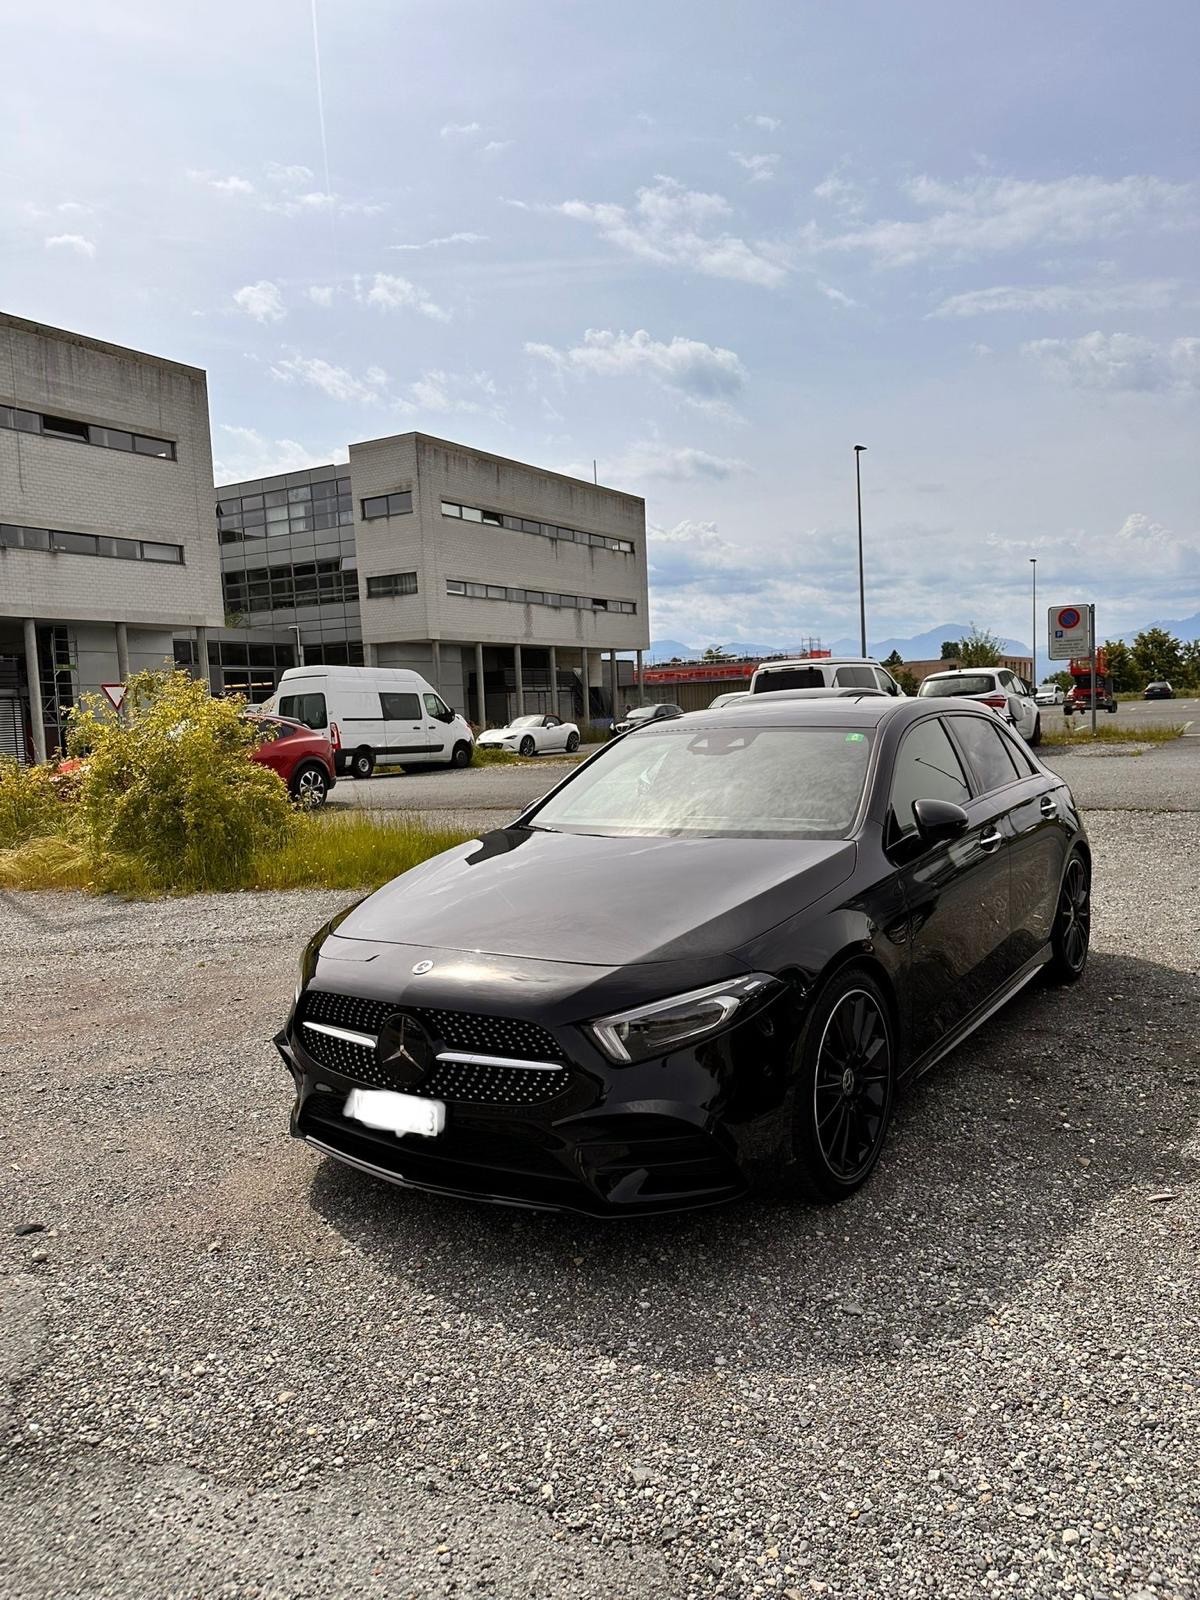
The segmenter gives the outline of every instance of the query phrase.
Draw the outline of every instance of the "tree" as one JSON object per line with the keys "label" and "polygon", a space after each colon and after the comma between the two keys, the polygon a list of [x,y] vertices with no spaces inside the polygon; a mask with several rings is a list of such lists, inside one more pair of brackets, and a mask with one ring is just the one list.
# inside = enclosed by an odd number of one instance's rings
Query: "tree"
{"label": "tree", "polygon": [[[905,695],[914,696],[918,693],[918,684],[916,678],[912,672],[906,668],[900,667],[893,674],[897,682]],[[892,665],[889,659],[888,666]]]}
{"label": "tree", "polygon": [[893,669],[903,666],[903,659],[898,650],[894,649],[883,664],[888,667]]}
{"label": "tree", "polygon": [[941,642],[940,655],[941,660],[953,660],[959,657],[962,642],[958,640],[946,640]]}
{"label": "tree", "polygon": [[1109,640],[1104,643],[1103,648],[1113,689],[1117,692],[1127,692],[1138,687],[1137,672],[1131,658],[1129,647],[1121,640]]}
{"label": "tree", "polygon": [[1200,688],[1200,639],[1183,644],[1181,649],[1182,667],[1181,677],[1194,689]]}
{"label": "tree", "polygon": [[1137,677],[1142,682],[1180,677],[1183,663],[1181,642],[1161,628],[1149,628],[1137,635],[1130,650],[1130,654]]}
{"label": "tree", "polygon": [[999,664],[1001,642],[999,637],[986,630],[980,629],[972,622],[969,633],[960,643],[957,653],[964,667],[991,667]]}

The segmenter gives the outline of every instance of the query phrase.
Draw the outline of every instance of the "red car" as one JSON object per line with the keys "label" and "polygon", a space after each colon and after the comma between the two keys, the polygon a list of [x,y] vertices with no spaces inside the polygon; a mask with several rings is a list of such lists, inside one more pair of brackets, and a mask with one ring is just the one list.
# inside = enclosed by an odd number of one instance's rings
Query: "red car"
{"label": "red car", "polygon": [[298,804],[314,809],[323,806],[335,782],[334,754],[330,739],[299,722],[274,716],[253,716],[249,719],[267,735],[251,753],[252,759],[276,772],[286,783],[291,796]]}

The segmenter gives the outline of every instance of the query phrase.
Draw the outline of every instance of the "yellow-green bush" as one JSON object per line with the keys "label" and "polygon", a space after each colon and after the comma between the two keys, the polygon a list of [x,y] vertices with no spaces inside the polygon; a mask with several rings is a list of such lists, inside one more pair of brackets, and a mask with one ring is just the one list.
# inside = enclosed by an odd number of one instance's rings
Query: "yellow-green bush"
{"label": "yellow-green bush", "polygon": [[0,849],[12,848],[28,840],[54,834],[62,829],[64,821],[64,808],[56,794],[50,768],[25,766],[9,756],[3,754],[0,758]]}
{"label": "yellow-green bush", "polygon": [[231,889],[245,884],[255,855],[286,843],[296,824],[284,784],[275,773],[247,758],[262,736],[243,715],[244,703],[239,697],[218,698],[184,672],[139,673],[129,679],[120,718],[98,696],[86,696],[72,718],[69,736],[71,754],[87,756],[77,807],[81,840],[88,854],[94,888],[136,893]]}

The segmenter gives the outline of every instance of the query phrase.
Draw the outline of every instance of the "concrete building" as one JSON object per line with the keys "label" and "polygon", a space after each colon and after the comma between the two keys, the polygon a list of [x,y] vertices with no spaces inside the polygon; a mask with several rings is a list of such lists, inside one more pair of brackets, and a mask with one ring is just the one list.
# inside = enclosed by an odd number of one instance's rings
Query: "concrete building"
{"label": "concrete building", "polygon": [[173,659],[173,636],[182,629],[205,644],[204,630],[222,623],[219,559],[214,534],[211,449],[205,372],[199,369],[0,313],[0,750],[40,760],[61,745],[66,714],[81,693]]}
{"label": "concrete building", "polygon": [[[552,710],[575,719],[604,715],[613,706],[617,651],[643,652],[649,645],[644,501],[640,498],[429,436],[412,433],[351,445],[348,468],[330,466],[217,489],[225,609],[275,629],[297,629],[306,662],[331,661],[412,667],[431,680],[447,701],[479,723],[500,721],[521,711]],[[217,640],[209,643],[210,666],[217,669]]]}

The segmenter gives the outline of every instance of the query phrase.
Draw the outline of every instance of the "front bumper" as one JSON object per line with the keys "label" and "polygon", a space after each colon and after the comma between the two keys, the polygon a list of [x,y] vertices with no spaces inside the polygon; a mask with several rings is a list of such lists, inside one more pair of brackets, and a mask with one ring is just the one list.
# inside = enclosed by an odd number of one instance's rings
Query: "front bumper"
{"label": "front bumper", "polygon": [[651,1061],[619,1068],[607,1062],[578,1029],[556,1029],[565,1068],[550,1097],[531,1104],[484,1104],[446,1098],[446,1129],[435,1138],[381,1132],[345,1117],[342,1110],[352,1087],[381,1087],[371,1064],[332,1066],[313,1057],[295,1020],[274,1040],[296,1086],[290,1132],[323,1153],[393,1183],[445,1195],[523,1207],[612,1217],[692,1209],[733,1201],[776,1174],[790,1158],[786,1107],[790,1028],[777,1025],[780,1000],[720,1036]]}

